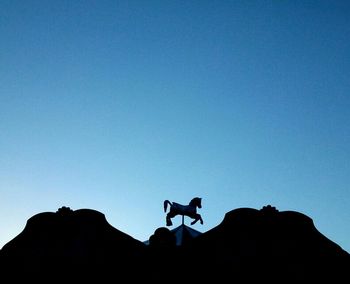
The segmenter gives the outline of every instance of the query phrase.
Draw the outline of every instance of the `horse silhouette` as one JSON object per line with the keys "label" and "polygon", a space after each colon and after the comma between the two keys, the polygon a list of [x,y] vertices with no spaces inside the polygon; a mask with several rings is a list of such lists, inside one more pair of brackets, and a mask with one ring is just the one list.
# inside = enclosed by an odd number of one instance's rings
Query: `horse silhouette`
{"label": "horse silhouette", "polygon": [[166,218],[166,225],[171,227],[172,223],[171,218],[175,217],[177,215],[187,216],[195,220],[191,222],[191,225],[195,224],[198,220],[203,225],[203,221],[201,215],[197,213],[197,207],[201,209],[201,198],[197,197],[195,197],[190,201],[188,205],[184,205],[174,202],[170,202],[169,200],[165,200],[164,203],[164,212],[168,211],[167,210],[167,206],[170,205],[170,211],[167,213]]}

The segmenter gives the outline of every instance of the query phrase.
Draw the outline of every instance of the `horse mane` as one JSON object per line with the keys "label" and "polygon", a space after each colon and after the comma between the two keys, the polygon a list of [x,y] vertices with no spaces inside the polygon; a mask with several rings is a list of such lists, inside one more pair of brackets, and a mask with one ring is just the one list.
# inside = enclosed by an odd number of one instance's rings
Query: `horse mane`
{"label": "horse mane", "polygon": [[200,202],[201,198],[197,197],[193,198],[190,202],[189,205],[193,206],[199,204],[200,204]]}

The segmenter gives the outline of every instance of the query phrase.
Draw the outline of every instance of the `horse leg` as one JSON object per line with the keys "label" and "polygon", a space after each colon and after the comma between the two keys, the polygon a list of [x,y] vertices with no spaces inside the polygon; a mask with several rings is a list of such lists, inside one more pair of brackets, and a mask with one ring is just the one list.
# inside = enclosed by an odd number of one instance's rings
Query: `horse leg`
{"label": "horse leg", "polygon": [[171,226],[172,224],[171,218],[173,217],[172,214],[168,213],[166,217],[166,224],[167,226]]}
{"label": "horse leg", "polygon": [[194,217],[195,220],[191,222],[191,225],[195,224],[198,220],[199,220],[202,225],[203,223],[203,221],[200,214],[196,214]]}
{"label": "horse leg", "polygon": [[203,220],[200,214],[198,214],[199,218],[201,224],[203,224]]}
{"label": "horse leg", "polygon": [[199,219],[197,213],[194,217],[194,221],[191,222],[191,225],[194,225]]}

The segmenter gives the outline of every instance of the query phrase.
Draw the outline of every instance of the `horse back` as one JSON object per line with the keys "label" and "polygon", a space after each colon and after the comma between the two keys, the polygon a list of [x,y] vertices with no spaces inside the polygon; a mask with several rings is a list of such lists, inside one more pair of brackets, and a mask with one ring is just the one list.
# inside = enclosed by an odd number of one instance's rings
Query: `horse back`
{"label": "horse back", "polygon": [[173,206],[172,206],[174,210],[175,210],[181,214],[187,215],[190,214],[196,213],[196,208],[192,206],[179,204],[180,203],[173,202]]}

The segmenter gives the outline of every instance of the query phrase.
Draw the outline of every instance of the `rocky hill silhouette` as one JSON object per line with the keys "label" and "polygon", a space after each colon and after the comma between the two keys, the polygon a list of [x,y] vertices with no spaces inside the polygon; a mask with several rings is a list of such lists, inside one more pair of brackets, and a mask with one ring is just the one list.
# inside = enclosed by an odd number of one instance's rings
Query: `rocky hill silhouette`
{"label": "rocky hill silhouette", "polygon": [[16,280],[30,280],[47,283],[51,280],[60,281],[80,281],[105,283],[110,282],[120,282],[123,278],[130,282],[164,282],[164,279],[184,282],[216,280],[220,283],[243,282],[247,283],[260,281],[274,283],[300,283],[324,281],[335,283],[347,282],[349,278],[348,273],[350,266],[350,255],[334,242],[330,240],[316,229],[311,218],[301,213],[293,211],[280,211],[269,205],[259,210],[250,208],[238,208],[226,213],[222,222],[212,229],[199,235],[180,246],[176,244],[174,233],[165,227],[158,228],[149,240],[148,245],[111,226],[102,213],[89,209],[72,210],[68,207],[62,207],[56,212],[46,212],[35,215],[29,219],[23,231],[0,250],[0,274],[2,278]]}

